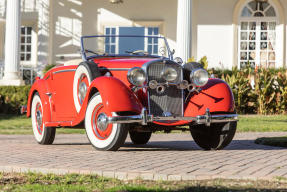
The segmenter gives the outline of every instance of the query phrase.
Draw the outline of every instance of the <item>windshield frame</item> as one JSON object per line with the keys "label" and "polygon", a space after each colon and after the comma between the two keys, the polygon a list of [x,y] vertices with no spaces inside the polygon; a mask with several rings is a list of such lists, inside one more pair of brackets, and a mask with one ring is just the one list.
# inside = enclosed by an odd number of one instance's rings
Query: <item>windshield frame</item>
{"label": "windshield frame", "polygon": [[[88,56],[86,54],[84,44],[84,40],[89,38],[93,38],[110,37],[114,37],[118,38],[123,37],[135,37],[150,38],[154,38],[163,39],[165,43],[167,50],[168,54],[168,58],[171,60],[173,60],[173,55],[170,49],[168,42],[165,37],[161,36],[149,36],[131,35],[93,35],[89,36],[82,36],[81,39],[81,55],[83,60],[86,61],[87,61],[94,58],[101,57],[105,57],[126,56],[124,57],[131,56],[138,56],[140,55],[122,54],[104,54]],[[146,56],[158,58],[163,56],[149,55],[144,55]]]}

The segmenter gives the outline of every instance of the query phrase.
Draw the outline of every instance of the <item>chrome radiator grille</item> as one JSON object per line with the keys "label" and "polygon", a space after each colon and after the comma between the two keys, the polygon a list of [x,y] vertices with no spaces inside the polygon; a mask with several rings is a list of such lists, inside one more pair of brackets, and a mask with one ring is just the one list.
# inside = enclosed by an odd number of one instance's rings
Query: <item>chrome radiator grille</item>
{"label": "chrome radiator grille", "polygon": [[[149,113],[155,116],[165,116],[165,114],[171,113],[172,115],[179,116],[183,116],[183,92],[175,86],[173,85],[167,87],[163,93],[159,93],[154,89],[148,89],[149,99]],[[165,64],[161,62],[157,62],[155,63],[151,63],[147,68],[148,81],[155,80],[159,83],[165,83],[165,80],[161,78],[161,73],[163,69],[167,67],[171,67],[175,69],[178,73],[179,75],[175,82],[176,83],[178,83],[182,81],[182,67],[174,63],[167,63]]]}

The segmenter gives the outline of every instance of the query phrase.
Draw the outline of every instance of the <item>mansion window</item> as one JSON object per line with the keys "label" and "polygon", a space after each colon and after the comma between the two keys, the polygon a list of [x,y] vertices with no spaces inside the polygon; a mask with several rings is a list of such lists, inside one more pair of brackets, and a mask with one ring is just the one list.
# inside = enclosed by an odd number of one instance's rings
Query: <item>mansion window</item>
{"label": "mansion window", "polygon": [[111,37],[106,37],[105,40],[105,47],[104,49],[106,53],[113,54],[126,54],[127,49],[134,49],[129,51],[141,50],[145,50],[150,54],[152,54],[157,55],[159,51],[159,43],[157,38],[136,38],[132,39],[128,38],[122,38],[114,37],[112,36],[121,35],[125,35],[130,36],[128,35],[143,36],[159,36],[159,28],[157,27],[106,27],[105,30],[105,35],[111,35]]}
{"label": "mansion window", "polygon": [[[114,54],[116,53],[116,37],[106,37],[105,40],[105,53]],[[107,27],[105,30],[105,35],[116,35],[116,28],[114,27]]]}
{"label": "mansion window", "polygon": [[267,2],[255,0],[250,2],[246,4],[242,11],[240,19],[239,34],[239,61],[240,67],[245,67],[249,64],[253,69],[255,66],[264,67],[275,67],[276,59],[276,33],[277,19],[275,10],[273,6]]}
{"label": "mansion window", "polygon": [[20,47],[21,47],[20,57],[21,61],[31,61],[32,53],[32,27],[21,27],[21,43]]}
{"label": "mansion window", "polygon": [[[158,54],[158,39],[156,38],[148,38],[148,50],[149,54],[154,54],[154,55]],[[148,27],[147,30],[148,30],[148,34],[146,35],[151,36],[157,36],[159,35],[159,31],[158,27]]]}

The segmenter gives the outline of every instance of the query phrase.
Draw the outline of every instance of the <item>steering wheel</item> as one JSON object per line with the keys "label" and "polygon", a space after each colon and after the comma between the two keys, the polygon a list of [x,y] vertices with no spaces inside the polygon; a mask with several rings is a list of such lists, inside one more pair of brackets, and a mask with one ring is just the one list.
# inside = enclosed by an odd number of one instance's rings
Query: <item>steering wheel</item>
{"label": "steering wheel", "polygon": [[85,53],[91,53],[97,55],[98,55],[100,54],[89,49],[85,49],[85,51],[84,49]]}
{"label": "steering wheel", "polygon": [[136,50],[134,51],[126,51],[126,53],[128,53],[136,55],[148,55],[149,53],[147,51],[143,50]]}

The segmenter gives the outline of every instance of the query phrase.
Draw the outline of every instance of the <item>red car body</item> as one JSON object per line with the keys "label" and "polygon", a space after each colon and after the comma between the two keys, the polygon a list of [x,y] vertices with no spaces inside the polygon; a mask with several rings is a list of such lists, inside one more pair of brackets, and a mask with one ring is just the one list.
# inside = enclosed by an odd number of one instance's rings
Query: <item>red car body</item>
{"label": "red car body", "polygon": [[[93,89],[97,89],[105,100],[104,104],[110,112],[132,111],[139,114],[146,103],[147,103],[145,94],[140,91],[136,93],[131,91],[131,85],[127,79],[127,74],[128,70],[134,67],[140,67],[145,63],[157,59],[143,58],[102,58],[93,60],[95,63],[99,63],[99,67],[104,67],[108,69],[112,76],[110,77],[103,76],[93,80],[87,92],[88,97],[84,100],[81,111],[77,114],[73,99],[73,80],[77,65],[71,66],[65,66],[61,65],[54,68],[44,75],[43,79],[39,79],[33,84],[29,95],[27,111],[27,116],[30,117],[31,113],[31,103],[33,95],[37,92],[39,93],[44,102],[45,113],[43,117],[43,121],[47,127],[71,127],[76,126],[84,120],[86,107],[91,96],[90,94]],[[191,116],[204,115],[208,107],[211,113],[218,112],[223,112],[230,113],[234,112],[234,101],[231,89],[229,87],[225,82],[219,79],[209,79],[208,83],[205,85],[199,93],[195,94],[188,100],[184,104],[184,116]],[[190,123],[191,121],[180,120],[180,121],[170,123],[168,122],[164,123],[155,121],[152,123],[168,126],[175,126],[184,125]]]}
{"label": "red car body", "polygon": [[[169,130],[178,129],[178,126],[187,125],[203,125],[202,131],[211,126],[211,130],[217,130],[218,126],[212,128],[213,123],[222,123],[220,130],[228,123],[237,121],[237,116],[235,112],[234,101],[232,92],[228,85],[223,81],[219,79],[211,78],[201,87],[197,87],[182,73],[188,71],[189,75],[193,72],[193,64],[184,64],[192,68],[187,70],[179,64],[167,58],[151,56],[144,54],[139,56],[135,55],[119,55],[115,56],[103,55],[94,57],[78,65],[60,65],[47,72],[43,78],[37,78],[30,91],[28,100],[27,113],[28,117],[32,116],[32,124],[38,135],[38,142],[44,144],[51,144],[53,141],[52,135],[56,132],[46,132],[43,137],[44,129],[49,130],[56,127],[75,127],[84,122],[86,126],[94,126],[93,131],[95,137],[97,141],[92,141],[88,134],[91,143],[98,149],[105,150],[116,150],[124,142],[125,138],[118,142],[116,147],[107,147],[106,144],[97,146],[97,142],[108,140],[113,131],[112,125],[128,124],[133,125],[138,128],[135,131],[131,126],[122,129],[129,129],[132,139],[135,143],[142,144],[146,143],[141,137],[146,137],[148,142],[151,132],[158,130]],[[165,65],[178,70],[178,75],[182,78],[176,83],[164,83],[156,85],[156,89],[152,89],[149,84],[153,78],[158,80],[160,77],[152,76],[153,72]],[[129,79],[129,72],[136,68],[145,72],[149,78],[142,86],[135,86]],[[100,105],[87,112],[88,107],[95,96],[100,96]],[[80,69],[87,71],[86,75],[82,75],[77,79],[77,73]],[[179,88],[183,82],[189,83],[188,87]],[[231,135],[231,140],[235,132],[236,126],[234,124]],[[215,147],[198,144],[202,147],[207,149]],[[82,94],[80,85],[84,85],[84,97]],[[198,136],[195,132],[194,140],[198,143]],[[94,77],[90,71],[96,71],[98,74]],[[86,121],[87,113],[91,115],[90,119]],[[148,137],[144,132],[150,132]],[[47,140],[41,140],[47,135]],[[199,135],[199,144],[201,141],[201,135]],[[155,66],[152,70],[148,67]],[[143,133],[136,131],[140,129]],[[125,132],[123,137],[127,137]],[[131,135],[136,133],[136,137]],[[172,95],[176,92],[177,96]]]}

